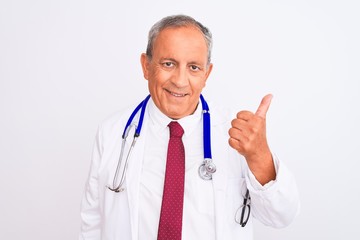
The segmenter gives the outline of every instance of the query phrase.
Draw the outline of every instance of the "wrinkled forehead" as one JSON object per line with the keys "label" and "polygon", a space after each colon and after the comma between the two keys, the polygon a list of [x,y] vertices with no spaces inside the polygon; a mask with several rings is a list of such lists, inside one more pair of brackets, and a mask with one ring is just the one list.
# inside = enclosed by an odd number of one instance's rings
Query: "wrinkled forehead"
{"label": "wrinkled forehead", "polygon": [[166,38],[164,39],[168,39],[180,34],[180,32],[183,36],[184,34],[188,36],[189,39],[193,38],[199,38],[203,39],[203,43],[208,51],[208,46],[204,35],[200,29],[196,25],[190,24],[186,24],[188,25],[175,26],[171,26],[165,27],[159,31],[159,33],[154,38],[153,47],[156,45],[157,41],[161,35],[161,39]]}

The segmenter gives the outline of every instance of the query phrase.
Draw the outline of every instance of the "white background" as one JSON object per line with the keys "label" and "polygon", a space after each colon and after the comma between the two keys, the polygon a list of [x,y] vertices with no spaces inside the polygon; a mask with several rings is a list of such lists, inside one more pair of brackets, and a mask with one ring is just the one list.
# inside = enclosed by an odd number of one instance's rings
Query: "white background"
{"label": "white background", "polygon": [[211,29],[214,38],[213,59],[214,69],[204,93],[205,98],[240,109],[255,110],[263,95],[273,92],[274,98],[268,114],[268,136],[271,147],[295,174],[301,196],[301,213],[288,228],[277,230],[255,223],[255,239],[357,239],[360,234],[359,222],[360,206],[359,174],[360,94],[360,32],[359,1],[322,1],[318,0],[284,1],[161,1],[69,0],[56,1],[42,0],[0,0],[0,239],[15,239],[60,240],[77,238],[80,220],[79,214],[80,202],[89,167],[93,141],[97,125],[110,114],[142,99],[147,93],[147,83],[143,78],[139,62],[140,53],[145,51],[148,30],[154,22],[167,15],[181,13],[191,15]]}

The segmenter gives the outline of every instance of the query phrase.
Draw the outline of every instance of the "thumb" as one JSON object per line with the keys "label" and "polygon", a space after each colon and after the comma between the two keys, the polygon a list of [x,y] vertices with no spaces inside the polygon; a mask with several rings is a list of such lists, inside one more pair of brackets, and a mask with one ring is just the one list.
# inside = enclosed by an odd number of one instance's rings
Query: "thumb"
{"label": "thumb", "polygon": [[271,94],[267,94],[269,95],[264,96],[255,114],[256,115],[265,119],[266,118],[266,114],[269,108],[271,101],[273,97],[273,95]]}

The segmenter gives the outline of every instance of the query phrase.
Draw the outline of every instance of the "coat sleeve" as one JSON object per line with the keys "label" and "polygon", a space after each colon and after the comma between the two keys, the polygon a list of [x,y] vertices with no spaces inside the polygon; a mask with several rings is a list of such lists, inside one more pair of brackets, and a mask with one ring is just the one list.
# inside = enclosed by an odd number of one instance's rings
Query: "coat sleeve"
{"label": "coat sleeve", "polygon": [[99,204],[98,171],[102,153],[101,132],[99,127],[97,132],[93,149],[91,164],[89,173],[87,181],[85,187],[83,198],[81,204],[81,227],[79,236],[79,240],[99,240],[101,236],[101,217]]}
{"label": "coat sleeve", "polygon": [[294,176],[292,174],[284,164],[273,154],[273,158],[276,166],[277,166],[277,175],[275,180],[265,187],[260,187],[260,183],[253,184],[256,180],[249,169],[246,178],[247,186],[249,190],[251,198],[251,204],[252,216],[264,224],[271,227],[280,228],[288,226],[294,219],[299,212],[300,206],[299,196]]}

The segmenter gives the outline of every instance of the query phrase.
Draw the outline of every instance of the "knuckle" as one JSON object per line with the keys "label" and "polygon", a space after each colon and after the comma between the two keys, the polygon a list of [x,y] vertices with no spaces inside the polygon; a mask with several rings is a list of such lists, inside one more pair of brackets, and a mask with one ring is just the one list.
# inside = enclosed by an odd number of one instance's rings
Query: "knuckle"
{"label": "knuckle", "polygon": [[236,124],[237,120],[238,119],[233,119],[231,122],[231,126],[235,127],[233,126]]}
{"label": "knuckle", "polygon": [[246,115],[247,111],[243,110],[244,111],[239,111],[237,114],[237,118],[241,118]]}

